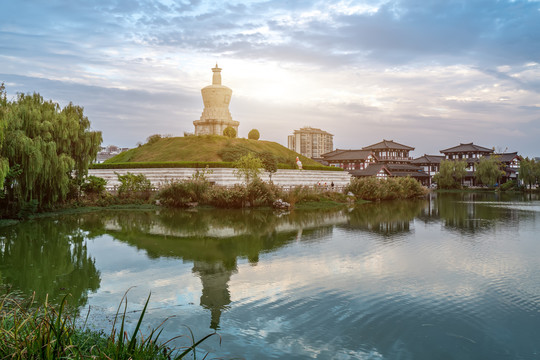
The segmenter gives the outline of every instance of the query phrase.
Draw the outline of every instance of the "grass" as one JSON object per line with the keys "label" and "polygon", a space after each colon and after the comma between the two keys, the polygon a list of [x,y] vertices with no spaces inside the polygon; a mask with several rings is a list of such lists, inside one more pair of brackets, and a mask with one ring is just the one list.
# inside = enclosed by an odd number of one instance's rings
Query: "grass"
{"label": "grass", "polygon": [[127,307],[126,291],[120,303],[109,335],[92,331],[85,329],[85,323],[80,328],[76,323],[75,319],[66,310],[66,296],[58,307],[54,307],[45,300],[44,304],[36,307],[33,298],[26,302],[14,296],[6,295],[0,299],[0,359],[7,359],[127,359],[181,359],[189,355],[196,359],[196,348],[203,342],[217,333],[210,333],[197,341],[190,331],[191,345],[181,348],[172,348],[167,344],[178,337],[162,342],[160,338],[165,321],[157,328],[152,330],[144,337],[139,331],[150,300],[149,295],[136,325],[130,336],[125,327],[125,322]]}
{"label": "grass", "polygon": [[302,156],[291,150],[277,143],[269,141],[245,139],[241,138],[230,139],[223,136],[211,135],[198,136],[174,137],[162,138],[158,140],[124,152],[106,161],[106,163],[139,162],[178,162],[182,161],[197,162],[223,162],[220,153],[227,148],[241,147],[257,153],[266,152],[270,152],[279,159],[286,159],[293,162],[298,155],[304,165],[319,166],[321,165],[313,160]]}

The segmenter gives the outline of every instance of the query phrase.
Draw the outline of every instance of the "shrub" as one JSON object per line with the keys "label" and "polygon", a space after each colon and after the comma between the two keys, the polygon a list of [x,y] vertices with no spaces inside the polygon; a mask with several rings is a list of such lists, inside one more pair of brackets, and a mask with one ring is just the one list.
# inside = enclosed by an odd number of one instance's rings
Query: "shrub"
{"label": "shrub", "polygon": [[419,182],[412,178],[408,177],[389,178],[385,180],[374,177],[366,177],[364,178],[353,178],[349,184],[345,189],[345,192],[351,192],[359,199],[372,201],[377,200],[384,200],[403,199],[417,197],[425,195],[426,191],[424,187]]}
{"label": "shrub", "polygon": [[174,182],[163,188],[159,192],[157,196],[162,205],[169,207],[173,207],[177,208],[186,207],[188,203],[192,202],[193,197],[193,193],[189,185],[185,182]]}
{"label": "shrub", "polygon": [[235,138],[237,135],[236,131],[233,127],[229,126],[225,128],[223,132],[223,135],[229,138]]}
{"label": "shrub", "polygon": [[141,198],[147,200],[150,196],[152,188],[151,182],[146,177],[144,174],[134,174],[129,172],[124,175],[116,174],[121,184],[118,189],[118,195],[121,197],[128,197]]}
{"label": "shrub", "polygon": [[271,205],[276,198],[276,195],[274,191],[275,188],[270,186],[269,184],[257,178],[252,181],[246,186],[247,198],[251,206],[258,206]]}
{"label": "shrub", "polygon": [[220,208],[240,208],[244,207],[247,194],[246,187],[241,185],[236,184],[232,187],[227,188],[219,186],[213,186],[209,193],[209,203],[214,206]]}
{"label": "shrub", "polygon": [[148,137],[147,140],[146,144],[152,144],[160,140],[163,137],[159,134],[155,134]]}
{"label": "shrub", "polygon": [[[226,149],[220,152],[219,154],[224,161],[220,162],[187,161],[181,162],[129,162],[107,163],[94,164],[90,165],[89,169],[122,169],[145,168],[233,168],[233,162],[250,152],[247,148],[245,151],[240,150],[241,147],[233,147],[230,149]],[[305,165],[302,167],[306,170],[342,171],[345,171],[341,168],[319,165]],[[290,163],[286,163],[282,162],[278,163],[278,169],[297,169],[293,159]],[[277,161],[281,161],[279,157]]]}
{"label": "shrub", "polygon": [[27,202],[23,202],[20,207],[19,211],[17,213],[17,218],[22,219],[27,219],[36,213],[37,213],[38,209],[39,202],[34,199]]}
{"label": "shrub", "polygon": [[345,192],[352,192],[357,198],[367,200],[377,200],[380,196],[380,180],[374,177],[367,177],[363,178],[353,178],[350,182],[345,189]]}
{"label": "shrub", "polygon": [[510,180],[500,185],[499,189],[501,190],[499,191],[508,191],[515,190],[517,187],[516,182],[512,180]]}
{"label": "shrub", "polygon": [[98,194],[96,195],[102,194],[105,190],[105,186],[107,182],[105,179],[99,177],[93,176],[88,176],[84,181],[82,185],[81,186],[81,190],[86,194]]}
{"label": "shrub", "polygon": [[260,134],[258,130],[256,129],[252,129],[248,134],[248,139],[257,140],[259,140],[260,136]]}
{"label": "shrub", "polygon": [[204,202],[208,200],[209,195],[208,193],[211,186],[205,175],[212,171],[207,169],[205,170],[198,170],[193,174],[191,179],[171,183],[160,190],[157,197],[164,206],[173,207],[186,207],[189,203],[198,202]]}
{"label": "shrub", "polygon": [[319,201],[319,191],[311,188],[307,186],[296,186],[287,192],[283,194],[283,199],[287,202],[292,206],[299,202],[306,201]]}

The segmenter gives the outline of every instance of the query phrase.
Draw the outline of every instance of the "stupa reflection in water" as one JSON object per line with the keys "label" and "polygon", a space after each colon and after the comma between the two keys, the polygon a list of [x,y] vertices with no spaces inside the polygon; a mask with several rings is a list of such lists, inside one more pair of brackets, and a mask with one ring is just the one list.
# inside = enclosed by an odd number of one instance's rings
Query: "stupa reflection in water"
{"label": "stupa reflection in water", "polygon": [[217,330],[219,327],[222,311],[226,310],[231,301],[228,283],[232,274],[237,272],[236,263],[233,269],[228,268],[222,263],[210,263],[199,261],[194,261],[193,272],[200,277],[202,285],[202,294],[200,300],[200,305],[211,312],[211,319],[210,328]]}
{"label": "stupa reflection in water", "polygon": [[173,212],[167,213],[162,211],[159,215],[145,212],[126,214],[117,213],[108,218],[102,214],[96,221],[101,221],[107,232],[115,238],[143,250],[152,258],[162,257],[182,259],[183,262],[193,262],[192,273],[200,278],[202,286],[202,293],[200,297],[200,306],[210,311],[210,328],[218,330],[223,313],[228,309],[231,302],[231,294],[229,290],[229,280],[238,270],[237,259],[247,259],[252,265],[256,265],[261,253],[276,251],[290,243],[298,241],[309,241],[331,231],[335,224],[346,224],[347,216],[341,212],[312,214],[279,217],[271,212],[238,212],[208,211],[196,213],[190,212]]}

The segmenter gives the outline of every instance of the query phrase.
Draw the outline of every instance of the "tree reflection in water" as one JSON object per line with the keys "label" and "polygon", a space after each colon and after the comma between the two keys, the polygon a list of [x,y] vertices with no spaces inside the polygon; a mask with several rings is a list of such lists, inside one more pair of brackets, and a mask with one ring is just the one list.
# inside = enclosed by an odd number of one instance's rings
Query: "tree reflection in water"
{"label": "tree reflection in water", "polygon": [[48,293],[50,301],[57,302],[66,294],[70,292],[73,305],[80,306],[86,305],[88,293],[100,287],[100,274],[88,253],[86,241],[107,234],[117,240],[143,251],[151,258],[173,258],[193,263],[192,272],[201,279],[202,289],[200,305],[211,312],[210,328],[218,330],[222,313],[229,307],[231,300],[229,284],[231,278],[238,270],[238,259],[246,259],[255,267],[261,254],[272,252],[298,241],[304,242],[319,241],[336,229],[362,231],[377,235],[385,241],[391,241],[401,234],[414,232],[413,222],[436,223],[459,232],[474,233],[505,221],[519,221],[520,217],[532,215],[507,208],[490,205],[502,200],[498,194],[455,193],[444,194],[432,194],[425,199],[371,203],[359,206],[352,210],[324,211],[298,211],[285,214],[277,214],[268,210],[217,210],[183,211],[165,210],[151,211],[117,210],[31,221],[0,229],[0,281],[27,296],[34,292],[43,298]]}
{"label": "tree reflection in water", "polygon": [[410,223],[420,214],[427,203],[425,199],[418,200],[394,201],[376,202],[370,203],[359,206],[349,213],[347,228],[354,229],[360,229],[378,234],[386,238],[389,238],[397,234],[410,232]]}
{"label": "tree reflection in water", "polygon": [[73,217],[68,217],[61,220],[53,220],[48,219],[29,221],[21,224],[0,229],[0,282],[26,297],[35,292],[37,301],[43,301],[47,293],[50,302],[58,304],[66,294],[71,294],[67,301],[78,308],[87,302],[88,291],[96,291],[100,285],[100,273],[96,268],[94,260],[88,255],[86,242],[88,237],[84,231],[80,229],[78,219]]}

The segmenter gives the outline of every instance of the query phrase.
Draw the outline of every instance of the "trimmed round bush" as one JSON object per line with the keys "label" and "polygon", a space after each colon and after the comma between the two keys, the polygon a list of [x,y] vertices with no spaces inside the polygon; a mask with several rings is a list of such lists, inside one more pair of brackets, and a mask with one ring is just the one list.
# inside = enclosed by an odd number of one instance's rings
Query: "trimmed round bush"
{"label": "trimmed round bush", "polygon": [[259,140],[260,136],[260,134],[258,130],[256,129],[252,129],[248,134],[248,139],[257,140]]}

